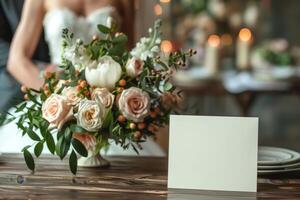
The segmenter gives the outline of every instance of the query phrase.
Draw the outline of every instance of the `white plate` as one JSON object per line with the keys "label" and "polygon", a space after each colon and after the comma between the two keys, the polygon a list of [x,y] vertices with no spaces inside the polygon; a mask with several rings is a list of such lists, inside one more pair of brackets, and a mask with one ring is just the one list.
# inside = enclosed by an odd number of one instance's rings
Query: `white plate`
{"label": "white plate", "polygon": [[295,168],[299,168],[300,166],[300,162],[296,162],[298,163],[287,164],[277,165],[269,165],[271,166],[265,165],[260,165],[258,166],[258,170],[265,170],[280,169]]}
{"label": "white plate", "polygon": [[291,172],[300,171],[300,168],[289,168],[291,169],[286,169],[270,170],[258,170],[258,174],[260,175],[273,174],[284,173]]}
{"label": "white plate", "polygon": [[273,147],[269,147],[261,146],[260,148],[259,146],[258,157],[258,164],[259,166],[266,165],[280,165],[294,162],[300,159],[300,155],[299,153],[288,149]]}

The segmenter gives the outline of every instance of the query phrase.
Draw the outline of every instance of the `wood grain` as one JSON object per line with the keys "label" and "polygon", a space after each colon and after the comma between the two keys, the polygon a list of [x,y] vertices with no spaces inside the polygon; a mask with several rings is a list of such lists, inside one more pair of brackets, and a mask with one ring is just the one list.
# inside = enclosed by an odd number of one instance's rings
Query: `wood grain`
{"label": "wood grain", "polygon": [[190,200],[199,199],[261,199],[300,199],[300,173],[296,173],[270,177],[263,177],[258,179],[258,193],[254,194],[250,194],[231,192],[195,191],[193,190],[167,190],[167,158],[137,157],[112,157],[106,158],[112,162],[111,167],[106,169],[92,168],[79,168],[77,176],[73,176],[69,171],[67,163],[50,156],[45,156],[37,160],[36,172],[33,174],[27,169],[22,156],[17,154],[5,154],[1,156],[0,171],[0,199],[57,199],[61,200],[68,199],[107,199],[112,200],[125,199],[143,199],[147,200],[166,199],[192,199]]}

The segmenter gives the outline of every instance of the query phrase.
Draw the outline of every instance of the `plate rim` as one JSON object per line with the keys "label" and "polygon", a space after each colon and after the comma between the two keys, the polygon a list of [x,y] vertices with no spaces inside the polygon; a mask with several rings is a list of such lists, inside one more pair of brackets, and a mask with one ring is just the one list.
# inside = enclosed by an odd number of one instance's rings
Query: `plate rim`
{"label": "plate rim", "polygon": [[265,165],[280,165],[284,164],[293,163],[296,161],[300,160],[300,153],[296,151],[284,148],[279,147],[263,146],[259,146],[258,151],[258,155],[259,153],[259,149],[268,149],[275,150],[287,153],[293,156],[289,159],[287,159],[279,161],[258,161],[258,165],[264,166]]}

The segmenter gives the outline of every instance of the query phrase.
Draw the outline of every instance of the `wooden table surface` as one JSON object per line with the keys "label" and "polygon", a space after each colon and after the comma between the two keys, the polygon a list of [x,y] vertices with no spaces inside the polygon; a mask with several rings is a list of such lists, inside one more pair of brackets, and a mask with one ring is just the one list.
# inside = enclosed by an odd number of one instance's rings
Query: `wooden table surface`
{"label": "wooden table surface", "polygon": [[106,199],[110,200],[123,199],[134,200],[141,199],[145,200],[168,199],[172,200],[183,199],[192,200],[197,199],[210,200],[215,199],[219,200],[246,199],[300,199],[300,173],[287,174],[278,176],[258,178],[258,192],[253,194],[229,192],[224,193],[218,192],[183,190],[167,190],[167,158],[131,157],[108,157],[112,164],[110,168],[105,169],[89,168],[79,168],[77,176],[74,176],[69,172],[67,163],[61,161],[55,157],[45,156],[41,158],[37,161],[37,168],[34,174],[27,170],[22,156],[17,154],[3,154],[0,160],[0,199],[57,199],[61,200],[68,199]]}

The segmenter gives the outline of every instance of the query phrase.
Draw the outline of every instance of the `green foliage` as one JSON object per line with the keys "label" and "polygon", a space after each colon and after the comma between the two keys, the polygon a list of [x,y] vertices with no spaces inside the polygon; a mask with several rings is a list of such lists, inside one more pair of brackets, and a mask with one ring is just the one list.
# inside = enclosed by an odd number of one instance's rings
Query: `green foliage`
{"label": "green foliage", "polygon": [[74,150],[72,150],[72,151],[69,158],[69,163],[70,169],[73,174],[76,174],[77,172],[77,156]]}
{"label": "green foliage", "polygon": [[33,158],[31,154],[27,149],[26,147],[24,150],[23,148],[23,155],[27,166],[30,170],[34,171],[35,167],[35,163]]}
{"label": "green foliage", "polygon": [[72,141],[72,145],[74,149],[75,149],[77,153],[84,157],[87,157],[88,155],[88,153],[84,145],[78,140],[74,138],[70,141]]}

